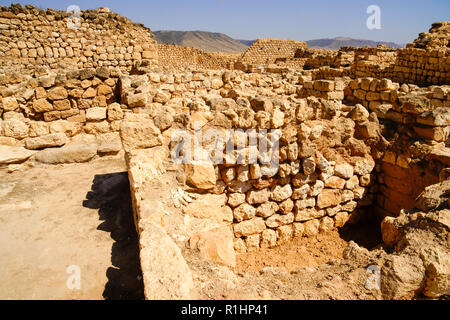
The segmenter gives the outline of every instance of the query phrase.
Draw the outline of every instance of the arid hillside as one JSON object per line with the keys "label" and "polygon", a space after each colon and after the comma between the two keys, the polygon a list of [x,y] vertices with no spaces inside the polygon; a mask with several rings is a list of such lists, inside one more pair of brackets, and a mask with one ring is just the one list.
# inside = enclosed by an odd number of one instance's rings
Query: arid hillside
{"label": "arid hillside", "polygon": [[233,39],[225,34],[199,31],[157,31],[153,33],[155,39],[160,44],[174,44],[182,46],[192,47],[212,52],[243,52],[249,47],[238,40]]}

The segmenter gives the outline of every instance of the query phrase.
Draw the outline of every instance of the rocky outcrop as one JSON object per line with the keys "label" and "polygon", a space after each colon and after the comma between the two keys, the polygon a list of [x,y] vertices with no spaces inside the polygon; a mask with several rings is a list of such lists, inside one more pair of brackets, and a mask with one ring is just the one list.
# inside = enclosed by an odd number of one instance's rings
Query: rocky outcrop
{"label": "rocky outcrop", "polygon": [[449,179],[438,184],[428,187],[418,198],[415,209],[411,212],[404,212],[397,218],[388,217],[383,220],[381,228],[383,239],[386,244],[394,248],[394,252],[385,263],[382,269],[381,288],[384,298],[389,299],[404,299],[411,298],[420,293],[431,298],[437,298],[450,294],[450,206],[449,202],[450,188]]}

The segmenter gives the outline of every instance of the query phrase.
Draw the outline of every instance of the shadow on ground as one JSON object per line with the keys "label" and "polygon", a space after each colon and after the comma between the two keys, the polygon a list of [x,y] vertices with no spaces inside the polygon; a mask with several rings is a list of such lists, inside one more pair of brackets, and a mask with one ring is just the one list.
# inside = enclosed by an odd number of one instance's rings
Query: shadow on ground
{"label": "shadow on ground", "polygon": [[112,248],[111,259],[112,267],[108,268],[106,273],[108,280],[103,293],[103,297],[107,300],[137,300],[144,299],[144,291],[139,256],[138,236],[134,225],[130,191],[127,173],[114,173],[95,176],[91,190],[86,196],[83,206],[92,209],[98,209],[99,219],[103,221],[96,229],[111,233],[111,237],[115,241]]}
{"label": "shadow on ground", "polygon": [[339,229],[339,233],[342,239],[348,242],[353,241],[359,245],[369,250],[375,249],[377,247],[382,244],[381,225],[381,219],[375,213],[370,210],[368,210],[357,223],[353,224],[348,223],[343,227]]}

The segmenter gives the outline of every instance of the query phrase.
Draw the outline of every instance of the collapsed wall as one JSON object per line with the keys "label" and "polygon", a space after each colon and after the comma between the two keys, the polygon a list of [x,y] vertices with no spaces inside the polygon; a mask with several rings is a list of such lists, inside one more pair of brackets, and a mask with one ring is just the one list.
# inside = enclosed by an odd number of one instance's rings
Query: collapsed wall
{"label": "collapsed wall", "polygon": [[104,8],[93,10],[80,11],[79,18],[73,18],[68,12],[49,9],[44,10],[28,5],[24,8],[19,4],[8,7],[0,7],[0,67],[8,67],[12,70],[23,69],[34,69],[38,66],[45,66],[55,69],[70,66],[78,68],[105,67],[111,66],[130,71],[134,63],[144,60],[157,61],[157,50],[156,43],[150,30]]}
{"label": "collapsed wall", "polygon": [[443,22],[437,22],[433,23],[429,31],[430,32],[425,32],[421,33],[417,39],[415,39],[413,43],[407,44],[407,48],[435,49],[440,48],[449,48],[450,22],[447,21]]}

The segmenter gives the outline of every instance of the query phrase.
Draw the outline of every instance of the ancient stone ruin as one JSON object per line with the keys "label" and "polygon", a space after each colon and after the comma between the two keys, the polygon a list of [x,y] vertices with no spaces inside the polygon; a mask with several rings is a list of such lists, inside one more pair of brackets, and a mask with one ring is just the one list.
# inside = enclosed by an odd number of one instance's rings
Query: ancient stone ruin
{"label": "ancient stone ruin", "polygon": [[[107,158],[126,159],[145,295],[146,299],[400,299],[449,297],[450,270],[450,137],[450,89],[449,22],[434,23],[429,33],[422,34],[407,49],[342,47],[339,51],[308,49],[305,42],[261,38],[242,55],[214,53],[172,45],[157,45],[150,30],[104,8],[82,12],[79,29],[68,28],[68,13],[16,5],[0,9],[0,162],[2,175],[37,167],[43,172],[52,166],[101,161]],[[295,264],[306,248],[320,249],[313,263]],[[379,273],[374,285],[368,285],[367,269]],[[340,253],[327,255],[334,247]]]}

